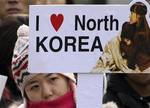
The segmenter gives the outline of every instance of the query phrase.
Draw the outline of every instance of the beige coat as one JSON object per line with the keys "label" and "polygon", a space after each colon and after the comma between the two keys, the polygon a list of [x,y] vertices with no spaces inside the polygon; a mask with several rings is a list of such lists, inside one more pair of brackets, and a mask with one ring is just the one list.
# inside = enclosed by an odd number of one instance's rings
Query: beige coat
{"label": "beige coat", "polygon": [[[139,73],[141,72],[137,66],[136,65],[136,69],[134,70],[128,68],[126,59],[123,59],[122,56],[120,52],[120,40],[121,40],[119,36],[112,39],[112,40],[108,42],[108,43],[105,47],[104,51],[100,58],[97,62],[96,66],[93,68],[92,73],[96,73],[109,72],[124,73]],[[143,72],[147,73],[150,72],[150,66],[149,68],[143,71]],[[119,69],[119,71],[112,71],[116,69]]]}

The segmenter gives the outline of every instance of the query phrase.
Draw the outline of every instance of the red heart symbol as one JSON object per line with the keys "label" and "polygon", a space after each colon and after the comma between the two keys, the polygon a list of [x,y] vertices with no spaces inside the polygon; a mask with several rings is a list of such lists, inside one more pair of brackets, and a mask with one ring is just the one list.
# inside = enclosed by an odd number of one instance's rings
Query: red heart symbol
{"label": "red heart symbol", "polygon": [[53,26],[56,31],[57,32],[62,24],[64,19],[64,16],[61,14],[55,15],[57,14],[52,14],[50,18],[51,22]]}

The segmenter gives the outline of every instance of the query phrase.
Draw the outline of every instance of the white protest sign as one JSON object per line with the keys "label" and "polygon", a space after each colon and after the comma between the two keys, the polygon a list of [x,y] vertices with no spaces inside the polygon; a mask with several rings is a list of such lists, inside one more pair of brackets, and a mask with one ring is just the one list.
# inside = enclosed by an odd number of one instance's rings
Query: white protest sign
{"label": "white protest sign", "polygon": [[102,104],[103,92],[103,74],[78,74],[78,78],[77,93],[77,108],[102,108]]}
{"label": "white protest sign", "polygon": [[6,81],[7,81],[7,77],[5,76],[0,75],[0,85],[1,83],[0,90],[0,100],[2,95],[2,94],[5,87]]}
{"label": "white protest sign", "polygon": [[[96,63],[103,51],[105,44],[114,37],[119,36],[121,29],[123,23],[127,21],[129,22],[130,10],[130,5],[30,5],[30,15],[29,24],[30,28],[29,49],[29,72],[52,72],[50,73],[57,72],[72,72],[85,73],[90,72]],[[143,1],[147,5],[149,3]],[[134,1],[130,4],[132,4],[136,1]]]}

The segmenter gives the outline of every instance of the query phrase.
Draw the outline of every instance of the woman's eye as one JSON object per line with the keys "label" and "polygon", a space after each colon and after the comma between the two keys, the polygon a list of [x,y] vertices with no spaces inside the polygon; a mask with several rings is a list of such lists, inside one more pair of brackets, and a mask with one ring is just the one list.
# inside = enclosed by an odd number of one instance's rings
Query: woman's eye
{"label": "woman's eye", "polygon": [[37,85],[35,85],[31,87],[31,90],[36,90],[40,87]]}
{"label": "woman's eye", "polygon": [[49,80],[50,82],[54,82],[59,78],[55,77],[52,77],[54,78],[50,78]]}

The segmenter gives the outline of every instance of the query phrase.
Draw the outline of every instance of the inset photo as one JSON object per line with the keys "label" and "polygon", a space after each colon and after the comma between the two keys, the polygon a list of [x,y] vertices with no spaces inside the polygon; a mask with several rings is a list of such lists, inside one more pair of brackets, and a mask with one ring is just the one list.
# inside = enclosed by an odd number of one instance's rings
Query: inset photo
{"label": "inset photo", "polygon": [[150,26],[149,28],[150,20],[149,13],[148,9],[149,9],[144,3],[140,2],[136,2],[131,5],[130,9],[129,22],[125,21],[122,26],[121,34],[118,36],[117,36],[111,40],[106,44],[103,52],[98,61],[96,65],[93,69],[92,71],[93,73],[106,72],[106,71],[118,73],[150,73],[150,44],[149,46],[150,40]]}

